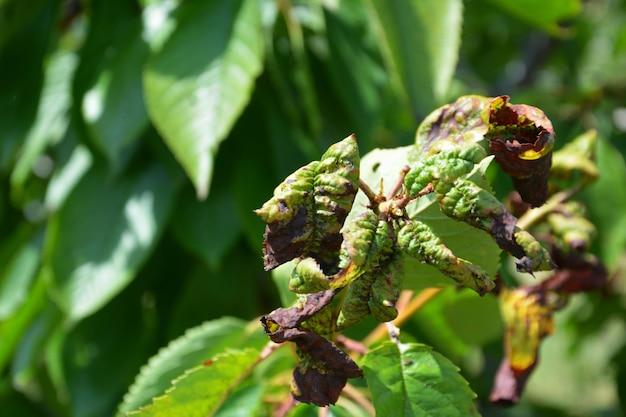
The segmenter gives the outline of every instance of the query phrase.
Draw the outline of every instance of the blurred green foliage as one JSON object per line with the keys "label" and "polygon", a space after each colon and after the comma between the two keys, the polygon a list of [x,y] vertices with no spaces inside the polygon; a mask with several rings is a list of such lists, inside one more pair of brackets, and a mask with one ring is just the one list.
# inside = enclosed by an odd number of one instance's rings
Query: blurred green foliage
{"label": "blurred green foliage", "polygon": [[[0,415],[101,417],[114,415],[142,365],[170,341],[206,321],[219,318],[233,347],[259,347],[257,328],[226,316],[249,320],[280,305],[279,293],[261,261],[262,222],[251,213],[269,197],[275,184],[299,166],[318,157],[329,144],[356,132],[362,154],[375,148],[409,145],[419,122],[434,108],[463,94],[510,95],[515,102],[542,107],[555,125],[558,147],[590,127],[599,131],[598,160],[601,178],[583,194],[599,234],[594,250],[609,267],[615,293],[578,296],[557,319],[557,332],[542,348],[540,364],[520,405],[509,410],[495,409],[486,401],[501,354],[501,322],[493,299],[480,300],[466,292],[444,291],[411,319],[402,334],[428,344],[457,363],[477,394],[482,416],[623,416],[626,412],[626,2],[615,0],[0,0]],[[292,356],[279,353],[250,376],[261,390],[243,384],[221,407],[213,404],[218,416],[267,415],[286,387],[266,382],[293,366]],[[126,411],[145,403],[181,371],[197,365],[198,351],[214,355],[211,327],[185,337],[205,341],[163,368],[144,370],[139,384],[157,384],[147,397],[141,385],[119,410]],[[330,415],[369,415],[353,402],[342,398]],[[497,195],[504,196],[511,188],[510,180],[494,173]],[[372,329],[374,322],[353,328],[351,335],[360,339]],[[308,406],[297,406],[291,415],[316,415]],[[234,352],[218,360],[225,362],[239,360]],[[248,361],[236,373],[244,375]]]}

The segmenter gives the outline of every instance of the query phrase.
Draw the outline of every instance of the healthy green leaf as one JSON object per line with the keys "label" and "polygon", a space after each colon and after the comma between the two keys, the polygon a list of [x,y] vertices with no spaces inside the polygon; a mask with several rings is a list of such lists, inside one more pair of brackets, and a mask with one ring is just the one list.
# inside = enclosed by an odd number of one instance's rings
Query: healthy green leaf
{"label": "healthy green leaf", "polygon": [[409,99],[415,115],[425,115],[433,109],[445,99],[450,82],[455,72],[460,44],[462,20],[462,0],[370,0],[377,15],[383,50],[390,65],[397,74]]}
{"label": "healthy green leaf", "polygon": [[258,384],[248,383],[235,390],[225,401],[216,413],[214,417],[247,417],[256,416],[262,404],[262,397],[265,386]]}
{"label": "healthy green leaf", "polygon": [[173,218],[172,226],[174,234],[180,243],[202,259],[210,269],[218,268],[224,256],[235,243],[240,235],[240,226],[237,214],[237,208],[233,195],[222,187],[217,187],[208,199],[202,202],[198,201],[196,197],[190,193],[184,193],[176,208],[176,214]]}
{"label": "healthy green leaf", "polygon": [[560,34],[562,30],[558,25],[559,22],[565,19],[574,17],[581,11],[582,7],[581,0],[552,0],[548,2],[541,0],[489,0],[493,3],[515,16],[549,32],[556,35]]}
{"label": "healthy green leaf", "polygon": [[2,251],[0,258],[0,262],[3,266],[0,272],[0,322],[8,318],[27,299],[29,288],[36,275],[40,262],[41,240],[43,239],[40,232],[33,237],[21,243],[21,245],[13,251]]}
{"label": "healthy green leaf", "polygon": [[38,158],[47,146],[61,140],[67,130],[69,122],[68,112],[71,104],[71,80],[78,61],[76,55],[70,51],[58,50],[47,59],[45,77],[36,118],[33,123],[26,137],[11,177],[11,183],[13,191],[17,196],[21,196],[24,184],[30,175]]}
{"label": "healthy green leaf", "polygon": [[115,46],[115,53],[103,66],[97,79],[85,93],[82,103],[82,114],[96,144],[117,168],[130,154],[129,150],[134,142],[139,138],[141,133],[148,126],[148,119],[143,100],[141,69],[147,56],[147,47],[143,44],[138,31],[121,44]]}
{"label": "healthy green leaf", "polygon": [[388,342],[366,354],[361,363],[368,386],[372,393],[373,401],[378,417],[459,417],[480,416],[474,404],[475,395],[469,388],[468,384],[458,372],[458,368],[447,359],[427,346],[413,343],[405,344],[396,344]]}
{"label": "healthy green leaf", "polygon": [[259,7],[255,0],[238,0],[225,2],[195,2],[182,4],[177,28],[160,51],[149,60],[144,76],[145,94],[150,117],[172,151],[194,183],[199,196],[207,197],[213,168],[213,160],[219,144],[228,134],[235,121],[249,100],[255,79],[262,69],[263,39]]}
{"label": "healthy green leaf", "polygon": [[53,275],[53,292],[56,300],[73,320],[79,320],[96,311],[123,289],[134,277],[138,269],[149,254],[159,237],[171,209],[177,187],[176,179],[167,176],[163,168],[155,164],[136,175],[113,182],[100,167],[94,167],[78,184],[61,210],[52,216],[46,241],[46,263]]}
{"label": "healthy green leaf", "polygon": [[241,320],[230,318],[221,318],[188,330],[184,335],[173,341],[156,355],[151,358],[141,371],[130,388],[118,410],[120,416],[129,411],[134,410],[149,403],[150,399],[164,393],[174,379],[185,371],[199,364],[232,346],[242,347],[249,346],[260,347],[259,338],[252,338],[251,329],[246,327],[246,323]]}
{"label": "healthy green leaf", "polygon": [[71,125],[66,136],[58,148],[58,154],[56,162],[57,167],[49,181],[44,200],[44,205],[47,211],[51,213],[57,211],[64,203],[75,187],[92,166],[93,160],[92,154],[88,148],[83,144],[78,142],[76,129]]}
{"label": "healthy green leaf", "polygon": [[258,360],[258,351],[253,349],[244,350],[230,350],[199,366],[190,369],[173,381],[172,387],[162,396],[156,398],[148,405],[136,411],[127,413],[128,416],[151,417],[169,417],[178,415],[192,417],[210,417],[215,415],[217,411],[232,391],[252,369]]}
{"label": "healthy green leaf", "polygon": [[[13,163],[15,155],[25,136],[31,128],[37,111],[43,78],[42,69],[44,57],[47,50],[55,11],[54,2],[47,2],[46,7],[31,3],[27,4],[17,1],[11,1],[0,10],[0,45],[4,42],[2,35],[10,35],[3,31],[9,27],[4,22],[9,21],[14,24],[23,21],[18,16],[23,12],[28,15],[28,19],[23,20],[24,25],[16,29],[12,35],[9,42],[0,49],[0,78],[2,85],[0,92],[0,133],[2,137],[0,144],[0,169],[7,172]],[[3,14],[9,11],[15,12],[14,7],[18,9],[18,14]]]}

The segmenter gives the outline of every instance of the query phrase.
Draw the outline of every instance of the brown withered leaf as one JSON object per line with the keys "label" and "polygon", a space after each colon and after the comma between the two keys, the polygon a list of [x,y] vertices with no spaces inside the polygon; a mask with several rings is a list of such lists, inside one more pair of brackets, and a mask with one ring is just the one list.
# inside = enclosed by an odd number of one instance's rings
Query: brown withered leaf
{"label": "brown withered leaf", "polygon": [[335,294],[334,290],[328,290],[307,295],[306,300],[302,303],[298,303],[294,306],[287,308],[279,308],[261,318],[261,321],[267,333],[269,334],[273,333],[272,328],[278,326],[283,329],[289,329],[294,328],[321,310],[331,302]]}
{"label": "brown withered leaf", "polygon": [[323,406],[335,403],[348,379],[361,376],[361,370],[348,355],[326,338],[308,329],[299,326],[329,305],[336,293],[332,290],[328,290],[308,295],[304,301],[289,308],[280,308],[261,318],[265,331],[273,342],[278,343],[291,342],[296,344],[301,361],[294,371],[293,376],[294,385],[293,394],[296,400]]}
{"label": "brown withered leaf", "polygon": [[520,194],[523,200],[534,206],[538,206],[544,203],[548,195],[548,185],[547,181],[552,159],[552,149],[554,142],[554,130],[550,121],[540,109],[532,106],[521,104],[514,105],[510,104],[508,95],[494,98],[483,117],[488,120],[489,130],[486,136],[489,141],[489,148],[504,171],[512,177],[515,188]]}
{"label": "brown withered leaf", "polygon": [[608,283],[608,274],[606,269],[602,263],[594,256],[590,255],[584,255],[574,252],[567,254],[553,252],[553,256],[559,268],[553,275],[536,286],[533,289],[537,291],[553,291],[565,294],[569,294],[583,292],[588,292],[605,288]]}
{"label": "brown withered leaf", "polygon": [[511,406],[517,404],[520,399],[528,379],[537,365],[537,362],[531,367],[523,371],[514,371],[511,367],[508,359],[504,358],[501,363],[494,380],[494,384],[489,398],[490,402],[496,405],[503,406]]}

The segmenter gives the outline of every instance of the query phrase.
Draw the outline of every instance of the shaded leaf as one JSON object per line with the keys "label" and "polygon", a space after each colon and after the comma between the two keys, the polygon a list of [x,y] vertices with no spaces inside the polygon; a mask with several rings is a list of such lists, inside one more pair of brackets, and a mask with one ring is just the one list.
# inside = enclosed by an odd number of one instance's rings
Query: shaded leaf
{"label": "shaded leaf", "polygon": [[190,193],[185,192],[177,204],[176,213],[172,220],[173,233],[179,242],[205,262],[207,266],[213,269],[219,267],[222,259],[235,243],[240,235],[240,227],[236,204],[231,193],[221,187],[217,187],[206,201],[198,201],[196,197]]}
{"label": "shaded leaf", "polygon": [[[89,34],[81,52],[81,65],[77,73],[77,93],[83,118],[95,144],[118,171],[127,162],[132,154],[133,146],[148,125],[148,117],[144,105],[142,79],[142,69],[148,56],[148,48],[142,37],[141,17],[137,8],[132,2],[111,0],[104,2],[94,2],[90,8]],[[111,21],[116,21],[116,31],[109,31]]]}
{"label": "shaded leaf", "polygon": [[159,237],[172,205],[177,187],[176,181],[167,175],[163,168],[154,165],[136,175],[117,181],[110,181],[100,167],[95,167],[81,180],[62,208],[51,219],[46,244],[46,263],[53,275],[55,298],[72,319],[78,320],[96,311],[124,288],[134,277],[138,269],[150,253]]}
{"label": "shaded leaf", "polygon": [[474,404],[475,395],[458,371],[457,367],[444,357],[425,345],[415,344],[396,344],[387,342],[364,356],[361,363],[368,386],[372,393],[377,416],[382,417],[406,417],[410,416],[449,417],[480,416]]}
{"label": "shaded leaf", "polygon": [[462,0],[425,0],[393,1],[372,0],[373,7],[379,20],[378,24],[381,35],[381,46],[391,67],[396,73],[408,96],[415,115],[425,115],[445,99],[449,85],[455,71],[460,43],[462,20]]}
{"label": "shaded leaf", "polygon": [[33,236],[24,238],[16,237],[18,247],[12,248],[11,241],[7,242],[9,247],[3,247],[0,253],[0,263],[3,266],[0,272],[0,323],[11,316],[27,298],[29,289],[40,265],[42,234],[38,233]]}
{"label": "shaded leaf", "polygon": [[253,0],[236,0],[238,1],[187,3],[181,6],[176,29],[161,49],[149,60],[144,76],[148,112],[153,122],[195,185],[199,196],[207,197],[213,168],[213,160],[219,144],[227,135],[249,99],[255,79],[262,67],[263,47],[260,14],[257,2]]}
{"label": "shaded leaf", "polygon": [[541,0],[519,0],[515,1],[505,0],[490,0],[490,1],[513,15],[530,23],[555,35],[562,34],[563,30],[559,27],[558,23],[564,20],[574,17],[581,11],[582,7],[581,0],[555,0],[551,1],[547,4]]}
{"label": "shaded leaf", "polygon": [[19,199],[22,193],[24,184],[30,175],[37,160],[46,147],[61,140],[65,134],[69,124],[69,111],[71,103],[71,80],[78,61],[77,56],[70,51],[58,50],[47,58],[44,81],[36,117],[26,136],[11,176],[11,182],[12,190]]}

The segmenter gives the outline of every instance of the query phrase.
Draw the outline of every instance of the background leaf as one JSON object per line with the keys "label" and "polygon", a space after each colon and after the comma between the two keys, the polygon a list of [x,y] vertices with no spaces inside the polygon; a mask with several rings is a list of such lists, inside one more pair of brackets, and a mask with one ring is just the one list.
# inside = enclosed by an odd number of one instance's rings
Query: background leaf
{"label": "background leaf", "polygon": [[46,240],[46,265],[53,273],[55,298],[72,319],[77,320],[89,315],[101,307],[127,285],[134,277],[137,270],[149,254],[162,230],[167,219],[175,196],[177,181],[167,176],[164,168],[154,165],[143,172],[120,181],[111,181],[99,167],[94,167],[80,182],[61,210],[53,216]]}
{"label": "background leaf", "polygon": [[397,0],[370,0],[379,20],[379,29],[382,34],[383,49],[389,64],[397,74],[409,99],[415,115],[424,116],[441,103],[445,97],[457,63],[462,24],[462,0],[411,0],[407,1]]}
{"label": "background leaf", "polygon": [[199,196],[207,196],[213,168],[213,159],[219,144],[228,133],[249,99],[255,79],[260,72],[263,49],[259,9],[256,0],[236,0],[238,1],[186,3],[178,16],[178,27],[160,51],[150,59],[144,77],[147,104],[150,116],[172,151],[194,183]]}

